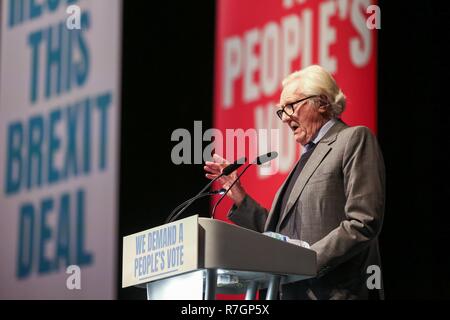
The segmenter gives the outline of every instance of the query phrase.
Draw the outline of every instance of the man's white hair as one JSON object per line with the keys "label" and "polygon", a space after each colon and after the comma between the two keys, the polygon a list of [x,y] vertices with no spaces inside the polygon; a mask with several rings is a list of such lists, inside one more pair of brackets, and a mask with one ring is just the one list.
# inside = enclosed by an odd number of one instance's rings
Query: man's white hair
{"label": "man's white hair", "polygon": [[330,112],[332,117],[339,117],[344,110],[346,105],[346,98],[342,91],[338,86],[331,74],[319,65],[311,65],[299,71],[297,71],[291,74],[282,81],[283,88],[294,81],[298,82],[297,92],[306,96],[317,95],[326,97],[327,101],[330,106]]}

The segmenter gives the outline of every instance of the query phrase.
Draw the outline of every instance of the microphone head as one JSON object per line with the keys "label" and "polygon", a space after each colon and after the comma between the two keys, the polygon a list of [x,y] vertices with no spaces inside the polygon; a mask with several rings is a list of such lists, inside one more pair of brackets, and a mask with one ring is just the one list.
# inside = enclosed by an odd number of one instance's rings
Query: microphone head
{"label": "microphone head", "polygon": [[266,154],[258,156],[252,163],[254,164],[261,165],[274,159],[278,156],[278,153],[274,151],[273,151]]}
{"label": "microphone head", "polygon": [[228,175],[235,171],[236,170],[245,163],[247,159],[246,157],[241,157],[243,158],[238,159],[233,163],[229,165],[223,169],[221,175]]}

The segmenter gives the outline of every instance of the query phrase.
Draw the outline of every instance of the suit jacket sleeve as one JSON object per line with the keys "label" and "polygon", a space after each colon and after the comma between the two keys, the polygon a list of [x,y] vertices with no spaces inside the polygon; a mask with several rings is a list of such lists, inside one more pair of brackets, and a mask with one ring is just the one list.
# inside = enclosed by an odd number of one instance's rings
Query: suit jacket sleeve
{"label": "suit jacket sleeve", "polygon": [[368,128],[364,127],[356,127],[345,147],[342,165],[344,187],[346,199],[345,210],[346,219],[336,228],[310,247],[317,252],[317,262],[318,278],[338,265],[346,261],[363,250],[378,234],[381,228],[384,213],[385,191],[385,176],[383,159],[377,141]]}
{"label": "suit jacket sleeve", "polygon": [[249,229],[259,232],[263,232],[265,223],[268,215],[268,211],[264,208],[259,205],[255,200],[248,195],[247,194],[238,208],[235,204],[228,213],[228,219],[240,226]]}

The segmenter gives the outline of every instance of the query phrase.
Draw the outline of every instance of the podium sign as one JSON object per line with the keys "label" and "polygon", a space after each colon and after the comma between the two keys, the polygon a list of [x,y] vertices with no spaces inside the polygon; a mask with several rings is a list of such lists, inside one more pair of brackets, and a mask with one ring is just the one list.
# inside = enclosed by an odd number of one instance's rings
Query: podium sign
{"label": "podium sign", "polygon": [[233,294],[246,293],[246,299],[255,300],[257,290],[267,288],[267,300],[275,299],[280,285],[315,277],[317,266],[315,251],[275,239],[266,235],[218,220],[195,216],[131,235],[123,238],[123,272],[122,287],[145,284],[148,300],[215,299],[216,293]]}
{"label": "podium sign", "polygon": [[198,269],[198,215],[190,217],[127,236],[123,238],[123,263],[122,286],[123,288],[164,278],[192,271]]}

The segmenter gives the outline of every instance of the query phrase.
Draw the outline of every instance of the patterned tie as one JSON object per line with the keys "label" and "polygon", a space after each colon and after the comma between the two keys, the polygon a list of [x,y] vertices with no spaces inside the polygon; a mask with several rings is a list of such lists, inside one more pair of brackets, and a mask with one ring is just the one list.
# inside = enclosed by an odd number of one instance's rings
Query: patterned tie
{"label": "patterned tie", "polygon": [[[297,163],[296,167],[295,167],[293,172],[289,179],[286,183],[283,194],[281,196],[281,203],[278,220],[284,211],[287,205],[288,200],[296,182],[302,170],[306,164],[308,160],[312,154],[317,144],[310,142],[306,145],[305,144],[306,151],[302,154],[300,159]],[[279,221],[277,221],[277,226],[276,231],[279,232]]]}
{"label": "patterned tie", "polygon": [[307,150],[303,153],[313,152],[311,150],[315,148],[316,144],[313,142],[311,141],[305,145],[305,150]]}

